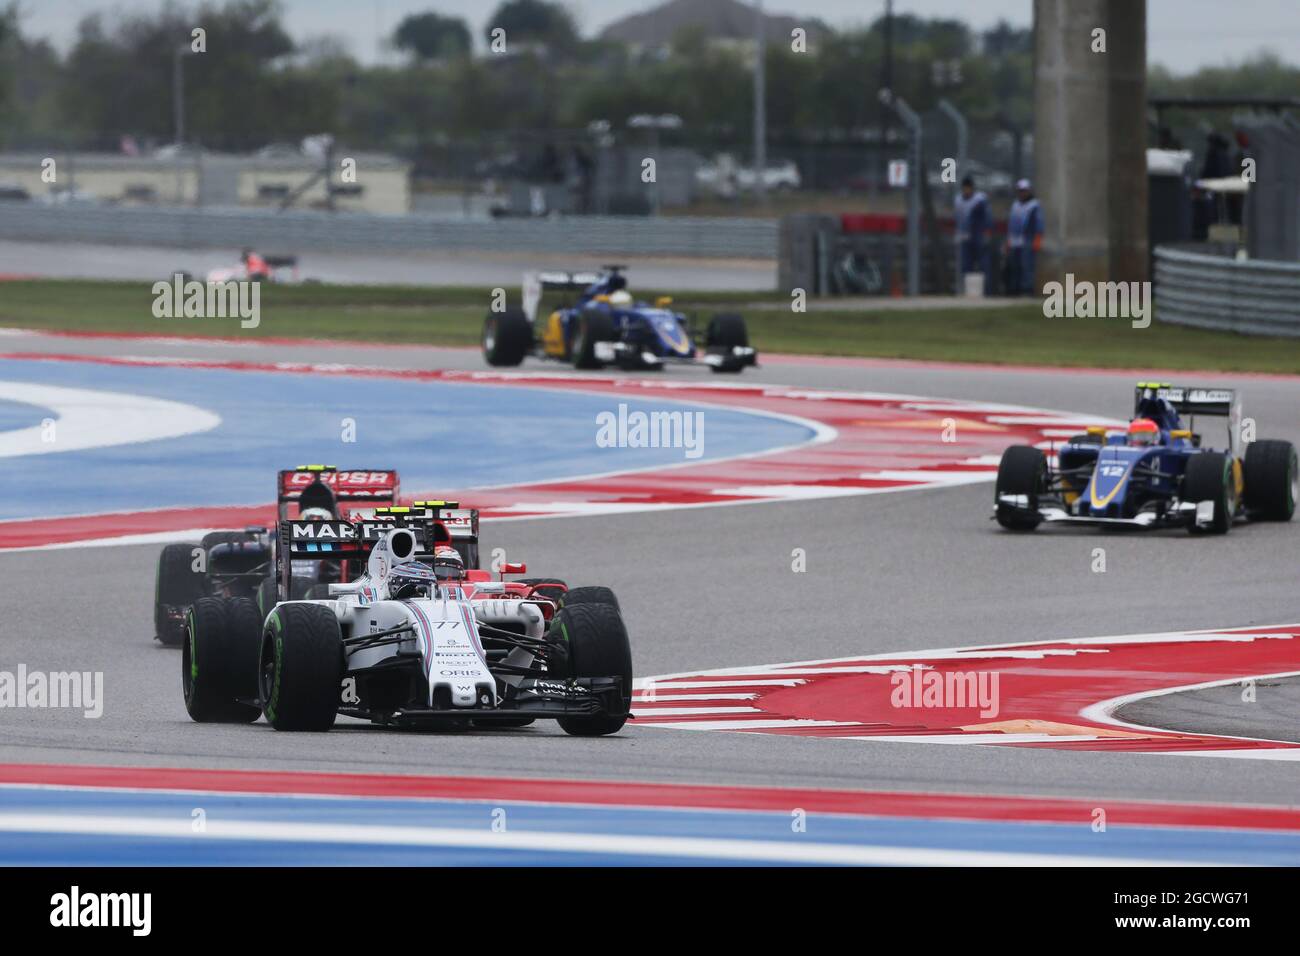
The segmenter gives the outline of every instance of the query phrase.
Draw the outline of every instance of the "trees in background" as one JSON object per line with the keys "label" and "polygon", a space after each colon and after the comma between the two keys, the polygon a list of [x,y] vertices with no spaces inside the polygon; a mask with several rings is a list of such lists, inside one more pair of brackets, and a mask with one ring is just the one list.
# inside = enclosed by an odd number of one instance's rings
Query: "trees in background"
{"label": "trees in background", "polygon": [[417,60],[427,61],[468,55],[472,49],[472,38],[469,29],[463,20],[429,11],[422,13],[409,15],[400,22],[392,37],[393,46],[408,53]]}
{"label": "trees in background", "polygon": [[[197,5],[163,3],[151,13],[90,15],[80,22],[73,47],[61,58],[47,43],[22,37],[19,8],[11,1],[0,9],[0,134],[11,145],[115,149],[125,135],[147,146],[172,139],[172,73],[174,49],[189,42],[195,25],[206,30],[206,52],[184,58],[188,138],[210,148],[244,150],[328,130],[345,142],[412,155],[424,150],[521,131],[580,130],[599,118],[620,129],[632,114],[676,113],[685,125],[679,137],[698,148],[749,143],[752,119],[750,62],[743,45],[713,42],[698,32],[680,34],[668,50],[637,50],[609,40],[583,40],[565,7],[546,0],[503,0],[488,21],[484,39],[490,44],[496,27],[505,31],[506,52],[472,55],[473,39],[463,21],[431,11],[408,16],[391,37],[411,58],[404,66],[362,66],[334,39],[292,40],[285,31],[276,0],[203,0]],[[899,15],[893,22],[893,86],[918,112],[932,109],[942,97],[951,100],[977,125],[1030,129],[1032,121],[1032,32],[1002,23],[978,35],[960,21]],[[804,54],[777,42],[767,48],[768,127],[773,143],[850,142],[877,134],[881,112],[877,96],[884,53],[884,24],[880,18],[866,28],[829,33]],[[1300,71],[1274,56],[1261,55],[1237,66],[1208,68],[1183,78],[1152,68],[1151,93],[1294,94]]]}
{"label": "trees in background", "polygon": [[507,43],[542,44],[553,53],[571,52],[579,43],[578,30],[571,16],[562,4],[545,0],[504,0],[489,19],[484,29],[485,40],[491,45],[496,29],[503,30]]}

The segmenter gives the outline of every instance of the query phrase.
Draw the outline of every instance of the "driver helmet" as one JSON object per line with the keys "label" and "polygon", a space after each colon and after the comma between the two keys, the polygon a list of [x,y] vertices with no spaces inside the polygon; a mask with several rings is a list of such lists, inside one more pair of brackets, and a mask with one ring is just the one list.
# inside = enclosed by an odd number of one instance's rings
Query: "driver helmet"
{"label": "driver helmet", "polygon": [[616,306],[623,307],[632,305],[633,301],[632,295],[625,290],[620,289],[609,294],[609,304]]}
{"label": "driver helmet", "polygon": [[417,562],[409,562],[392,567],[387,579],[389,595],[391,599],[398,600],[429,596],[438,577],[428,566]]}
{"label": "driver helmet", "polygon": [[1140,445],[1144,446],[1155,444],[1159,438],[1160,430],[1156,422],[1148,418],[1136,418],[1130,422],[1127,431],[1127,440],[1130,445]]}
{"label": "driver helmet", "polygon": [[459,553],[454,547],[443,545],[436,548],[433,560],[433,570],[438,580],[463,580],[465,576],[464,562]]}
{"label": "driver helmet", "polygon": [[301,509],[299,516],[299,520],[332,520],[334,516],[329,509],[321,507],[308,507]]}

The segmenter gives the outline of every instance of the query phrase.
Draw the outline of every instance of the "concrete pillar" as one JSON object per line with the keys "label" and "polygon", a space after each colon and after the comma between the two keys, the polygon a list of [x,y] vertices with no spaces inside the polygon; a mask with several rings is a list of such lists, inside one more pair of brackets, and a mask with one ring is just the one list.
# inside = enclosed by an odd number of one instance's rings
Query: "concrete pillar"
{"label": "concrete pillar", "polygon": [[[1034,0],[1035,30],[1035,191],[1045,210],[1045,237],[1037,275],[1039,287],[1068,273],[1087,281],[1141,281],[1147,279],[1146,72],[1146,0]],[[1093,52],[1095,30],[1105,30],[1105,52]]]}

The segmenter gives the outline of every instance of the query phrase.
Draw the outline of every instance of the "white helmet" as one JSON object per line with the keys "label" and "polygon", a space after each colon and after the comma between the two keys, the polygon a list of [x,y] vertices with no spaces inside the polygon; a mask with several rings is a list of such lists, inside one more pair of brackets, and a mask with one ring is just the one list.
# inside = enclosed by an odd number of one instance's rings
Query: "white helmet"
{"label": "white helmet", "polygon": [[301,510],[299,516],[299,520],[332,520],[334,516],[329,509],[320,507],[309,507]]}
{"label": "white helmet", "polygon": [[631,294],[625,290],[620,289],[610,294],[608,298],[611,305],[620,306],[630,306],[633,302],[633,298]]}

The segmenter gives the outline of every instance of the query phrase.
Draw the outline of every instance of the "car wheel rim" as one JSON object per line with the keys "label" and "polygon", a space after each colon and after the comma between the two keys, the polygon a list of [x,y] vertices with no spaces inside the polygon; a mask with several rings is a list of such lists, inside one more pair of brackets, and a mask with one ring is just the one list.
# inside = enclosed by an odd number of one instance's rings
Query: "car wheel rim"
{"label": "car wheel rim", "polygon": [[275,660],[274,653],[267,654],[264,647],[259,676],[259,695],[261,703],[264,709],[270,702],[272,689],[274,685]]}
{"label": "car wheel rim", "polygon": [[191,638],[187,634],[183,648],[182,672],[183,690],[183,699],[188,706],[192,701],[193,692]]}

